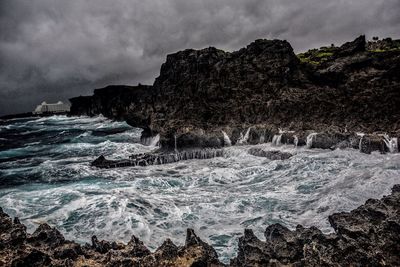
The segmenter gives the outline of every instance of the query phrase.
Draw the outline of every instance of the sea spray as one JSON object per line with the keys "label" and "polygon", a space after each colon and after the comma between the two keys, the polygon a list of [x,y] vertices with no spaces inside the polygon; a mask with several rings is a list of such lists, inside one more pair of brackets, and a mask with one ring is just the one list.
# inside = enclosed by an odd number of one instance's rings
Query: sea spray
{"label": "sea spray", "polygon": [[395,138],[390,138],[389,135],[385,134],[383,137],[385,138],[383,140],[388,149],[389,149],[390,153],[397,153],[399,151],[398,148],[398,138],[394,137]]}
{"label": "sea spray", "polygon": [[294,141],[294,146],[297,147],[298,145],[299,140],[297,136],[298,135],[294,135],[293,137],[294,139],[293,143]]}
{"label": "sea spray", "polygon": [[143,145],[150,146],[154,147],[155,146],[159,145],[160,137],[160,136],[158,133],[156,136],[141,138],[141,142]]}
{"label": "sea spray", "polygon": [[278,146],[282,144],[281,143],[282,134],[277,134],[279,135],[274,135],[272,141],[272,145]]}
{"label": "sea spray", "polygon": [[231,146],[231,141],[229,137],[226,132],[222,130],[223,137],[224,141],[224,146]]}
{"label": "sea spray", "polygon": [[359,144],[359,151],[362,151],[362,147],[363,139],[365,135],[364,133],[356,133],[356,135],[360,137]]}
{"label": "sea spray", "polygon": [[243,133],[241,133],[241,135],[237,142],[237,144],[244,145],[242,144],[247,144],[248,140],[250,136],[250,131],[252,127],[249,127],[246,132],[244,136],[243,137]]}
{"label": "sea spray", "polygon": [[266,131],[264,128],[263,134],[260,136],[259,144],[260,142],[260,144],[265,143]]}
{"label": "sea spray", "polygon": [[278,146],[281,145],[281,141],[283,133],[284,133],[286,132],[281,129],[281,128],[277,129],[279,130],[279,134],[273,136],[272,143],[272,145]]}
{"label": "sea spray", "polygon": [[312,133],[308,135],[306,141],[306,147],[310,149],[312,148],[313,140],[316,137],[318,133]]}
{"label": "sea spray", "polygon": [[178,153],[177,142],[177,137],[178,136],[174,135],[174,149],[175,153]]}

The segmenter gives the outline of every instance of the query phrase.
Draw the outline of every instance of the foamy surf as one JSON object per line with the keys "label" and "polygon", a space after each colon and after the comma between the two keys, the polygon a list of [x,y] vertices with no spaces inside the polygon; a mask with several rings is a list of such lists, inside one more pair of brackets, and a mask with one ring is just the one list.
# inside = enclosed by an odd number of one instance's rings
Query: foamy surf
{"label": "foamy surf", "polygon": [[[242,234],[244,228],[252,228],[259,237],[268,225],[279,222],[291,228],[300,223],[306,226],[316,225],[324,231],[330,231],[327,216],[337,211],[348,211],[355,208],[371,197],[378,198],[388,193],[393,184],[400,183],[400,154],[363,154],[351,149],[333,151],[283,145],[262,144],[255,146],[268,150],[277,150],[292,153],[292,157],[286,160],[271,160],[250,155],[248,151],[252,146],[245,145],[225,147],[223,157],[200,160],[189,160],[163,165],[109,169],[104,170],[91,167],[89,163],[101,153],[113,158],[126,158],[132,153],[145,153],[157,148],[140,143],[140,130],[131,128],[122,122],[112,122],[102,117],[92,118],[75,118],[59,116],[39,119],[45,130],[29,136],[30,140],[0,152],[1,157],[0,168],[0,204],[7,213],[21,218],[31,231],[37,227],[36,222],[45,221],[58,228],[67,238],[87,242],[93,234],[104,239],[128,241],[133,233],[153,249],[168,237],[178,244],[183,241],[186,228],[193,228],[215,247],[222,259],[231,258],[235,253],[237,237]],[[17,136],[19,132],[37,128],[36,119],[24,122],[12,121],[20,126],[4,129],[8,139]],[[107,129],[104,135],[93,135],[93,131]]]}

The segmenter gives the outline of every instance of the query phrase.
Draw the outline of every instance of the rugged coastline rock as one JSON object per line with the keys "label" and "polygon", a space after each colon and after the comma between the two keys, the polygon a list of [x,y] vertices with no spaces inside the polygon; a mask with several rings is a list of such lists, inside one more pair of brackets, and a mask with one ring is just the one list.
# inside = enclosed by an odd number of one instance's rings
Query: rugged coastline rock
{"label": "rugged coastline rock", "polygon": [[[332,234],[324,234],[316,227],[305,228],[299,224],[293,231],[279,224],[274,224],[267,227],[264,234],[265,241],[259,240],[250,229],[246,229],[243,236],[239,238],[237,257],[231,260],[229,266],[397,266],[400,261],[400,185],[394,185],[391,194],[379,200],[373,199],[367,200],[365,204],[350,212],[335,213],[329,217],[329,221],[334,230]],[[180,266],[227,266],[219,261],[216,251],[196,235],[192,229],[187,230],[185,245],[177,247],[171,240],[167,240],[156,250],[152,253],[137,236],[133,236],[127,244],[99,240],[93,235],[91,244],[82,245],[65,239],[59,231],[46,224],[40,225],[33,234],[26,233],[26,228],[17,218],[11,219],[0,207],[0,266],[145,266]]]}
{"label": "rugged coastline rock", "polygon": [[[279,40],[257,40],[239,51],[227,52],[213,48],[198,50],[188,49],[167,56],[167,60],[161,67],[160,74],[152,86],[111,86],[101,89],[96,89],[93,96],[72,98],[71,115],[96,115],[100,114],[113,119],[125,120],[132,126],[142,128],[144,138],[161,134],[160,141],[163,147],[173,149],[176,138],[179,148],[192,147],[221,147],[223,138],[222,131],[228,134],[233,144],[249,127],[253,127],[252,135],[257,128],[265,130],[269,138],[278,133],[278,127],[300,132],[311,131],[323,133],[336,129],[335,133],[352,132],[362,132],[366,133],[383,132],[393,136],[400,136],[400,53],[399,41],[386,39],[380,41],[367,43],[364,36],[360,37],[339,47],[329,47],[311,50],[297,56],[288,42]],[[329,142],[325,147],[336,146],[339,142]],[[259,139],[251,138],[253,143],[257,143]]]}
{"label": "rugged coastline rock", "polygon": [[196,150],[174,151],[176,152],[164,151],[157,151],[150,153],[131,155],[129,159],[123,160],[108,160],[102,155],[96,159],[91,163],[91,166],[106,169],[112,168],[141,166],[158,165],[166,164],[181,161],[195,159],[208,159],[217,157],[221,157],[224,155],[224,151],[221,149],[209,149],[205,148],[207,149]]}
{"label": "rugged coastline rock", "polygon": [[[271,142],[273,146],[278,147],[281,145],[292,145],[296,147],[307,146],[307,148],[332,149],[342,149],[351,148],[358,149],[361,153],[370,154],[375,151],[382,153],[399,153],[398,137],[390,137],[385,134],[372,134],[368,135],[362,134],[330,132],[317,133],[310,131],[295,132],[295,131],[280,132],[273,135],[271,132],[253,127],[247,129],[246,133],[241,132],[236,135],[235,139],[230,139],[227,133],[210,137],[214,142],[214,146],[203,146],[206,139],[202,139],[198,140],[198,136],[193,137],[189,134],[183,135],[182,139],[175,138],[175,149],[171,149],[171,145],[163,148],[159,148],[147,153],[130,155],[129,159],[109,160],[102,155],[92,161],[91,166],[108,169],[110,168],[131,167],[168,164],[185,160],[200,159],[208,159],[218,157],[223,157],[225,153],[224,147],[229,147],[233,145],[261,144]],[[254,147],[247,150],[250,155],[261,157],[265,157],[271,160],[284,160],[290,158],[292,154],[269,148]],[[158,143],[158,138],[151,138],[143,143]]]}
{"label": "rugged coastline rock", "polygon": [[133,126],[147,130],[149,124],[148,119],[145,115],[153,104],[153,95],[152,86],[140,85],[136,86],[113,85],[100,89],[94,90],[93,96],[81,96],[70,99],[71,104],[70,115],[84,115],[91,116],[100,115],[117,120],[129,120]]}
{"label": "rugged coastline rock", "polygon": [[271,160],[283,160],[288,159],[293,156],[291,153],[278,151],[274,150],[270,150],[270,151],[259,148],[251,148],[248,153],[254,156],[263,157],[267,158]]}

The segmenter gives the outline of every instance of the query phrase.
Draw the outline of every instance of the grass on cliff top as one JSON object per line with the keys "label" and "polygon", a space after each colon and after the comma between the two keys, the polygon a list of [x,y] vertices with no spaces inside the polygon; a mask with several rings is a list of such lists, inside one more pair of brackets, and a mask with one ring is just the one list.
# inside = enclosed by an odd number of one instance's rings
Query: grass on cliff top
{"label": "grass on cliff top", "polygon": [[301,63],[308,63],[314,65],[318,65],[329,60],[333,57],[334,53],[337,49],[337,48],[333,46],[331,47],[322,47],[319,49],[312,49],[304,53],[301,53],[296,56],[300,59]]}
{"label": "grass on cliff top", "polygon": [[[304,53],[297,54],[297,56],[302,63],[307,63],[313,65],[319,65],[332,59],[333,59],[334,55],[338,48],[333,45],[329,47],[322,47],[318,49],[311,49]],[[377,53],[381,53],[391,51],[400,51],[400,40],[395,40],[385,41],[385,39],[379,49],[375,49],[367,50],[368,52]]]}
{"label": "grass on cliff top", "polygon": [[370,52],[375,53],[381,53],[391,51],[400,51],[400,47],[396,47],[398,48],[384,49],[367,50]]}

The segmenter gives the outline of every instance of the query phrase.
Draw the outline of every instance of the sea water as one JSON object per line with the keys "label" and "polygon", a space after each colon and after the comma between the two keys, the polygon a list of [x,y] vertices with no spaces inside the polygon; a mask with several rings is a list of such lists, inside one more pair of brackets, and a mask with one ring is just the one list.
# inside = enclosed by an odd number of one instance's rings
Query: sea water
{"label": "sea water", "polygon": [[233,146],[225,148],[224,157],[202,160],[192,160],[157,166],[120,168],[104,170],[89,166],[90,162],[102,154],[111,159],[123,159],[134,153],[151,152],[159,147],[140,144],[141,130],[131,127],[124,122],[114,122],[102,117],[78,117],[52,116],[54,117],[17,119],[0,122],[0,206],[10,215],[19,217],[31,232],[42,222],[46,222],[60,230],[68,238],[82,243],[90,241],[90,237],[95,234],[99,239],[128,241],[133,233],[152,249],[157,248],[168,237],[181,246],[184,241],[186,228],[193,228],[200,237],[214,247],[225,262],[236,254],[237,242],[245,228],[251,228],[263,240],[263,233],[269,224],[280,223],[292,229],[298,224],[320,227],[324,232],[331,232],[327,217],[334,212],[349,211],[364,203],[369,198],[379,198],[389,193],[392,186],[400,181],[400,154],[363,154],[356,150],[330,150],[310,149],[284,145],[277,147],[270,144],[256,145],[262,148],[291,152],[294,156],[287,160],[275,161],[253,156],[247,153],[251,146]]}

